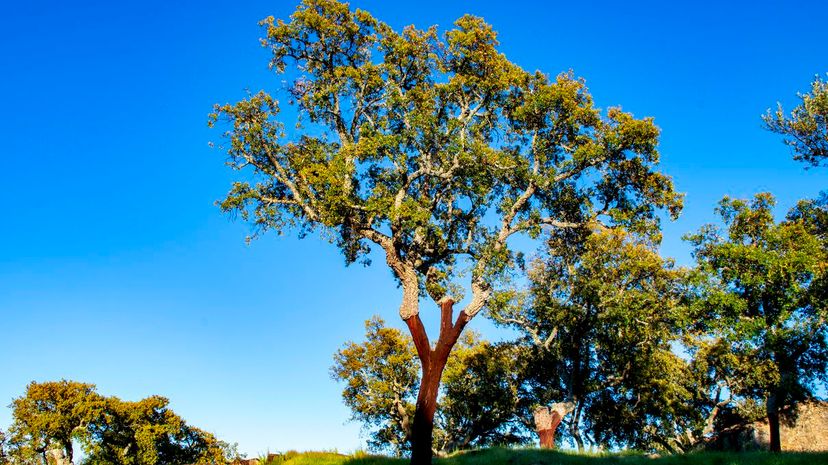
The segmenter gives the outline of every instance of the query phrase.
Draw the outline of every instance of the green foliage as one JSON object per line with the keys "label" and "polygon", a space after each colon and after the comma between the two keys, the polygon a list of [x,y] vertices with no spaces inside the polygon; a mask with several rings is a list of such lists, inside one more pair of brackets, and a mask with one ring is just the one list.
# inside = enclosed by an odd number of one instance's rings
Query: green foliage
{"label": "green foliage", "polygon": [[439,450],[450,452],[494,445],[520,444],[527,441],[516,411],[519,401],[519,386],[521,381],[518,366],[517,349],[509,344],[495,344],[479,339],[475,333],[467,333],[452,354],[443,376],[443,396],[440,401],[437,424],[442,433],[434,436]]}
{"label": "green foliage", "polygon": [[[370,433],[369,448],[376,450],[388,450],[400,456],[410,450],[410,437],[418,386],[419,361],[412,342],[401,331],[386,326],[382,319],[375,317],[366,322],[366,341],[361,343],[349,342],[335,354],[331,374],[334,379],[345,383],[342,399],[351,410],[354,419],[362,423]],[[517,400],[517,385],[514,357],[510,348],[481,341],[475,333],[467,333],[458,343],[456,350],[450,355],[443,377],[443,391],[439,403],[434,438],[434,449],[441,453],[485,445],[514,443],[522,440],[513,429],[514,411]]]}
{"label": "green foliage", "polygon": [[590,443],[605,446],[630,446],[642,449],[661,449],[693,415],[686,406],[691,395],[687,385],[688,367],[670,350],[683,324],[684,315],[680,302],[684,270],[674,268],[671,262],[661,258],[649,241],[619,229],[552,234],[542,255],[529,269],[529,288],[525,291],[513,291],[502,296],[500,305],[492,307],[491,314],[495,321],[518,330],[522,337],[517,343],[523,348],[525,387],[524,416],[529,417],[534,406],[566,401],[575,403],[573,412],[564,418],[565,432],[582,449],[584,436]]}
{"label": "green foliage", "polygon": [[[674,191],[672,180],[657,170],[659,130],[651,118],[638,119],[616,107],[602,113],[593,102],[584,81],[567,72],[554,77],[522,69],[500,52],[496,31],[481,18],[465,14],[441,35],[435,26],[424,30],[411,26],[398,31],[361,10],[335,0],[303,0],[287,22],[270,17],[261,22],[267,33],[261,44],[271,52],[270,68],[292,82],[285,96],[298,115],[296,122],[285,116],[276,97],[262,90],[235,104],[216,105],[208,123],[223,125],[229,166],[241,173],[219,207],[252,224],[254,237],[267,231],[295,231],[301,236],[316,230],[337,244],[348,264],[366,260],[372,247],[379,247],[402,290],[400,317],[410,322],[420,354],[427,355],[427,336],[419,320],[419,298],[426,295],[436,302],[461,302],[463,289],[470,291],[457,332],[489,303],[498,288],[523,261],[510,238],[520,235],[535,239],[546,231],[622,226],[641,234],[658,235],[661,209],[676,217],[682,206],[682,196]],[[428,459],[433,409],[423,410],[433,399],[419,401],[415,455]],[[402,443],[400,420],[389,421],[406,409],[395,407],[378,422],[393,427],[382,438],[395,449]],[[450,353],[457,336],[453,335],[440,348]],[[435,395],[429,378],[425,393]]]}
{"label": "green foliage", "polygon": [[231,444],[227,442],[219,440],[218,443],[218,447],[220,448],[225,461],[230,462],[243,459],[246,457],[246,454],[239,452],[237,442]]}
{"label": "green foliage", "polygon": [[709,225],[687,238],[694,246],[699,272],[703,275],[694,307],[697,320],[695,331],[695,358],[720,391],[728,392],[737,409],[749,416],[756,414],[756,405],[765,405],[770,417],[783,407],[812,396],[818,384],[827,382],[826,369],[828,365],[826,275],[828,271],[828,245],[825,234],[825,204],[820,201],[803,201],[782,221],[776,222],[773,216],[774,198],[766,193],[757,195],[750,201],[724,197],[717,209],[725,228]]}
{"label": "green foliage", "polygon": [[[225,463],[220,444],[212,435],[189,425],[169,408],[167,399],[155,395],[137,402],[123,401],[115,397],[104,397],[97,393],[94,385],[64,380],[56,382],[29,383],[25,395],[12,401],[13,423],[10,430],[10,454],[15,464],[44,463],[47,451],[57,448],[63,450],[66,458],[72,462],[72,440],[78,441],[84,447],[86,464],[129,465],[212,465]],[[0,440],[0,458],[3,450]]]}
{"label": "green foliage", "polygon": [[55,448],[62,449],[69,460],[73,457],[72,440],[88,441],[87,427],[100,415],[104,399],[95,392],[95,385],[63,380],[57,382],[30,383],[27,387],[24,395],[13,400],[11,405],[12,409],[13,423],[10,429],[11,436],[10,441],[15,454],[22,459],[31,459],[45,456],[46,451]]}
{"label": "green foliage", "polygon": [[419,361],[412,342],[399,330],[387,327],[381,318],[375,317],[366,322],[366,341],[361,344],[350,342],[335,354],[331,374],[333,379],[347,383],[342,394],[344,402],[352,410],[352,418],[362,423],[371,432],[370,447],[379,450],[390,450],[399,455],[409,448],[410,435],[418,380]]}
{"label": "green foliage", "polygon": [[817,166],[828,159],[828,83],[817,76],[811,84],[811,92],[798,94],[801,101],[787,116],[780,103],[775,112],[768,111],[763,118],[768,129],[773,132],[783,135],[785,144],[793,149],[793,159]]}
{"label": "green foliage", "polygon": [[287,22],[270,18],[261,21],[267,32],[262,44],[272,52],[271,68],[293,80],[286,99],[297,109],[302,123],[297,131],[288,131],[277,99],[262,90],[235,104],[217,105],[210,124],[225,121],[229,166],[244,173],[220,205],[225,212],[235,212],[255,226],[254,236],[267,230],[298,229],[300,235],[318,229],[337,243],[349,263],[364,258],[372,244],[381,247],[395,275],[409,292],[427,291],[436,300],[459,287],[455,281],[464,269],[471,272],[473,303],[468,312],[473,315],[488,301],[493,280],[512,264],[513,254],[506,242],[514,234],[538,235],[543,228],[567,228],[596,223],[623,224],[635,230],[653,230],[658,225],[657,209],[666,208],[675,216],[681,207],[681,196],[674,192],[671,180],[654,169],[659,157],[656,147],[659,131],[650,118],[638,119],[614,107],[604,115],[595,107],[583,81],[566,72],[552,79],[540,73],[529,73],[509,61],[498,49],[497,33],[479,17],[463,16],[442,37],[435,27],[420,31],[411,25],[398,32],[365,12],[332,0],[305,0]]}
{"label": "green foliage", "polygon": [[0,465],[7,465],[10,460],[7,449],[7,439],[6,435],[3,430],[0,430]]}
{"label": "green foliage", "polygon": [[172,464],[224,464],[224,455],[219,443],[212,435],[189,425],[180,417],[168,408],[168,400],[160,396],[152,396],[136,402],[123,401],[113,396],[106,399],[106,405],[101,420],[90,424],[91,441],[86,462],[88,465],[107,464],[139,465]]}

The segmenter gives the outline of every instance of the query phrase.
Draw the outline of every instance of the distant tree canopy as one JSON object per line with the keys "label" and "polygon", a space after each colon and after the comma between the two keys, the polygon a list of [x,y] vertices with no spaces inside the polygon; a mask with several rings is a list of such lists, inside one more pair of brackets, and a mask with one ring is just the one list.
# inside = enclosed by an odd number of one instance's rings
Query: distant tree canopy
{"label": "distant tree canopy", "polygon": [[211,434],[189,425],[180,417],[168,408],[168,400],[160,396],[152,396],[136,402],[123,401],[115,397],[108,398],[101,420],[89,424],[88,457],[85,463],[91,465],[118,464],[135,465],[176,464],[224,464],[224,456],[220,444]]}
{"label": "distant tree canopy", "polygon": [[100,416],[105,400],[96,393],[94,385],[63,380],[58,382],[32,383],[27,386],[25,395],[12,401],[13,423],[10,430],[12,446],[22,455],[46,459],[47,450],[59,447],[69,462],[73,462],[73,440],[83,441],[87,436],[87,427]]}
{"label": "distant tree canopy", "polygon": [[[566,72],[554,78],[520,68],[499,51],[496,32],[480,18],[466,15],[442,35],[435,27],[423,30],[410,26],[398,31],[365,12],[333,0],[303,0],[288,21],[265,18],[266,36],[261,43],[271,51],[271,68],[293,81],[284,97],[300,115],[297,129],[274,96],[262,90],[235,104],[217,105],[210,124],[225,123],[229,165],[242,173],[220,206],[254,225],[254,236],[270,230],[318,231],[338,244],[348,263],[366,258],[371,247],[378,247],[403,291],[398,311],[409,327],[423,371],[412,427],[413,463],[430,464],[433,422],[441,376],[450,352],[467,322],[485,307],[498,289],[498,281],[516,265],[516,251],[509,239],[517,235],[535,238],[550,229],[625,227],[633,231],[658,230],[660,209],[677,216],[682,202],[670,179],[657,170],[659,131],[651,118],[638,119],[618,108],[598,111],[583,81]],[[420,298],[427,296],[441,307],[443,323],[434,348],[419,317]],[[457,318],[453,317],[453,302],[461,302],[463,288],[471,294]]]}
{"label": "distant tree canopy", "polygon": [[114,397],[105,397],[97,393],[94,385],[63,380],[55,382],[32,383],[27,386],[25,395],[12,401],[13,423],[10,430],[8,455],[14,464],[51,464],[50,453],[56,450],[66,463],[73,463],[73,441],[77,441],[85,451],[84,464],[133,465],[215,465],[224,462],[221,445],[212,435],[189,425],[168,408],[168,400],[157,395],[137,402],[127,402]]}
{"label": "distant tree canopy", "polygon": [[769,111],[763,118],[768,129],[773,132],[783,135],[785,144],[792,148],[794,159],[816,166],[828,161],[828,83],[817,76],[811,84],[811,92],[798,94],[802,103],[793,108],[789,116],[785,114],[783,107],[780,103],[775,112]]}
{"label": "distant tree canopy", "polygon": [[[386,326],[382,319],[375,317],[366,322],[366,340],[361,343],[349,342],[336,353],[331,371],[333,379],[345,383],[342,400],[351,408],[353,419],[361,422],[370,435],[369,446],[375,450],[392,452],[397,455],[408,453],[411,448],[411,430],[418,384],[419,361],[413,343],[400,330]],[[523,442],[527,439],[515,432],[515,405],[518,401],[514,359],[507,346],[496,346],[481,340],[473,333],[468,333],[459,341],[456,349],[449,358],[444,376],[443,391],[437,412],[433,448],[439,455],[458,450],[491,445]]]}
{"label": "distant tree canopy", "polygon": [[813,395],[816,382],[828,382],[828,324],[828,301],[826,292],[828,277],[828,248],[824,226],[826,211],[818,202],[803,201],[790,212],[785,220],[776,223],[773,216],[774,198],[769,194],[758,194],[750,201],[724,198],[717,209],[726,229],[710,225],[689,236],[700,271],[708,277],[700,298],[696,303],[696,321],[703,335],[702,343],[709,370],[722,372],[717,376],[725,383],[726,391],[738,401],[763,404],[770,427],[770,448],[780,450],[779,416],[781,409]]}
{"label": "distant tree canopy", "polygon": [[585,436],[591,444],[608,447],[624,445],[647,449],[674,436],[676,426],[688,416],[686,383],[687,365],[670,350],[682,328],[684,315],[680,302],[684,272],[659,256],[652,244],[640,237],[618,230],[608,230],[595,233],[564,231],[551,235],[540,255],[530,266],[528,290],[515,292],[490,311],[495,321],[516,329],[522,337],[517,342],[525,358],[524,394],[535,405],[559,404],[558,413],[567,427],[564,432],[583,450]]}

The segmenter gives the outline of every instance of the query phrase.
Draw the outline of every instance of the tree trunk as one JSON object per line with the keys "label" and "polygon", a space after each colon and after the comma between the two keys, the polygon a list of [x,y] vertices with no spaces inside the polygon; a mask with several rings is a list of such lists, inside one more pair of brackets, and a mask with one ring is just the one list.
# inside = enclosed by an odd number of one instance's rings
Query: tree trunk
{"label": "tree trunk", "polygon": [[437,398],[442,374],[451,350],[457,341],[463,329],[472,317],[461,311],[456,320],[452,325],[453,301],[449,298],[444,298],[439,302],[441,309],[441,322],[439,338],[435,347],[432,350],[426,331],[418,314],[414,314],[405,320],[414,341],[422,367],[422,378],[417,399],[412,427],[411,446],[411,465],[430,465],[433,455],[432,445],[433,441],[433,423],[437,405]]}
{"label": "tree trunk", "polygon": [[582,403],[578,402],[571,422],[570,423],[570,433],[574,441],[579,452],[584,452],[584,443],[581,436],[579,426],[582,407]]}
{"label": "tree trunk", "polygon": [[74,464],[73,457],[73,446],[70,438],[70,440],[64,444],[64,458],[65,462],[63,462],[67,465],[72,465]]}
{"label": "tree trunk", "polygon": [[766,405],[767,414],[770,436],[770,452],[781,452],[780,421],[779,414],[778,395],[775,392],[768,397]]}
{"label": "tree trunk", "polygon": [[555,448],[555,433],[558,426],[566,415],[574,409],[575,404],[571,402],[554,403],[551,408],[545,406],[539,407],[534,411],[534,419],[537,431],[539,436],[541,448]]}

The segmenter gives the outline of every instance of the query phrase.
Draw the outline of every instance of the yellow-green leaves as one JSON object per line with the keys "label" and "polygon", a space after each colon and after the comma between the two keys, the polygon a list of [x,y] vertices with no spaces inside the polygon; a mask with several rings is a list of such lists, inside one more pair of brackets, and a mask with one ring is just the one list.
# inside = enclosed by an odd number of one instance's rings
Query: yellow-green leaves
{"label": "yellow-green leaves", "polygon": [[791,111],[790,115],[786,115],[780,103],[775,112],[768,111],[763,118],[767,128],[771,131],[782,135],[785,144],[792,148],[794,159],[816,166],[828,159],[828,83],[817,76],[811,84],[811,92],[798,94],[801,102]]}
{"label": "yellow-green leaves", "polygon": [[31,383],[27,386],[26,393],[12,402],[13,416],[14,421],[11,428],[11,441],[20,454],[34,453],[41,454],[53,448],[61,449],[71,460],[72,454],[72,440],[88,441],[87,426],[100,416],[103,406],[103,398],[95,392],[95,385],[63,380],[57,382]]}
{"label": "yellow-green leaves", "polygon": [[[446,31],[409,26],[400,31],[335,0],[304,0],[288,20],[265,19],[266,37],[262,43],[272,52],[272,67],[289,81],[285,99],[294,111],[280,112],[275,99],[263,91],[235,105],[218,106],[211,121],[227,120],[230,166],[242,171],[239,181],[220,206],[252,223],[256,231],[298,229],[300,236],[314,229],[337,242],[348,263],[365,259],[370,246],[381,246],[396,277],[409,276],[409,286],[441,296],[447,289],[467,287],[472,279],[476,315],[501,280],[520,263],[510,238],[521,235],[537,240],[550,230],[623,226],[659,241],[659,212],[666,209],[674,218],[681,209],[681,195],[675,192],[671,179],[657,170],[659,131],[651,118],[637,118],[614,107],[603,114],[595,105],[584,81],[567,72],[552,79],[542,72],[530,73],[511,61],[500,51],[496,31],[481,18],[465,15]],[[295,131],[284,131],[294,114],[304,123]],[[428,281],[428,272],[441,279]]]}
{"label": "yellow-green leaves", "polygon": [[[373,449],[390,451],[399,455],[410,449],[410,438],[420,365],[416,352],[410,338],[397,329],[387,327],[382,319],[375,317],[365,323],[365,341],[360,343],[349,342],[335,354],[331,374],[334,379],[345,384],[342,394],[344,402],[351,410],[353,419],[361,422],[370,435],[369,444]],[[435,450],[449,452],[457,449],[492,444],[504,444],[514,441],[515,437],[509,436],[510,424],[514,419],[514,406],[517,401],[517,373],[514,369],[515,358],[509,347],[490,344],[473,333],[466,333],[458,342],[448,361],[443,375],[444,395],[440,398],[434,442]]]}
{"label": "yellow-green leaves", "polygon": [[105,397],[96,393],[94,385],[63,380],[56,382],[32,383],[28,385],[25,395],[12,402],[14,422],[11,429],[11,454],[22,463],[28,463],[29,458],[39,461],[46,451],[60,448],[71,462],[73,441],[79,441],[86,454],[84,463],[95,464],[153,465],[157,464],[182,465],[188,464],[213,465],[224,464],[219,444],[212,435],[188,425],[167,406],[168,400],[159,396],[152,396],[137,402],[127,402],[114,397]]}
{"label": "yellow-green leaves", "polygon": [[657,442],[673,436],[679,418],[694,416],[687,379],[688,367],[671,352],[671,344],[677,340],[684,321],[681,301],[683,270],[675,268],[671,261],[662,259],[647,239],[619,229],[585,230],[562,230],[551,234],[541,257],[532,263],[528,272],[529,286],[527,290],[502,296],[491,308],[494,319],[517,330],[521,337],[516,343],[524,349],[526,396],[539,405],[568,401],[575,403],[577,411],[565,420],[573,425],[568,434],[578,437],[582,433],[601,443],[622,443],[645,449],[659,447]]}
{"label": "yellow-green leaves", "polygon": [[658,131],[651,118],[638,119],[613,107],[604,117],[595,106],[583,80],[564,72],[551,81],[543,72],[529,73],[510,62],[500,50],[496,32],[482,18],[465,15],[441,36],[436,27],[423,30],[410,26],[399,32],[368,14],[333,0],[305,0],[287,21],[266,18],[264,45],[272,51],[272,67],[293,80],[287,98],[310,123],[289,136],[283,129],[286,120],[273,97],[263,91],[235,105],[218,106],[210,121],[228,120],[230,166],[245,171],[248,188],[235,188],[221,204],[225,211],[238,213],[256,226],[256,232],[297,226],[302,233],[320,227],[336,237],[350,263],[368,250],[363,243],[390,234],[395,250],[390,253],[405,258],[422,276],[434,266],[445,272],[458,255],[470,255],[479,265],[476,275],[498,276],[511,262],[507,238],[524,232],[536,238],[545,227],[600,222],[617,223],[656,234],[658,209],[667,208],[675,217],[682,203],[669,178],[656,171]]}

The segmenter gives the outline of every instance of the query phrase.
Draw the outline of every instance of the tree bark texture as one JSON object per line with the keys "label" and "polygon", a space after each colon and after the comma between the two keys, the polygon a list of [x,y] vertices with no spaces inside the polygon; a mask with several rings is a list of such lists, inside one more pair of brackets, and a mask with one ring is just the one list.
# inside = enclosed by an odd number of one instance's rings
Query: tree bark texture
{"label": "tree bark texture", "polygon": [[437,404],[437,398],[442,374],[451,351],[471,316],[461,311],[454,323],[452,323],[454,301],[448,298],[440,300],[441,314],[441,321],[439,337],[435,347],[431,347],[427,333],[418,314],[414,314],[405,320],[414,341],[422,367],[422,378],[417,399],[412,427],[412,442],[411,465],[430,465],[433,455],[432,445],[433,441],[433,425]]}
{"label": "tree bark texture", "polygon": [[534,419],[537,432],[539,436],[541,448],[555,448],[555,434],[557,428],[565,416],[574,409],[575,405],[571,402],[554,403],[551,408],[544,406],[538,407],[534,412]]}

